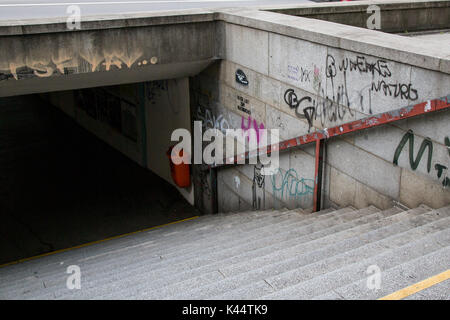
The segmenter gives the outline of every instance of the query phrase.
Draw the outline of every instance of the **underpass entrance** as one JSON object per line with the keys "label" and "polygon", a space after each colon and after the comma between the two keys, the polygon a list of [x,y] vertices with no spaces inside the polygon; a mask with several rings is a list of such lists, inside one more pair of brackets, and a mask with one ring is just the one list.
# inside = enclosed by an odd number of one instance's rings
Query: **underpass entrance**
{"label": "underpass entrance", "polygon": [[199,215],[198,211],[185,200],[175,187],[148,169],[143,167],[101,140],[78,124],[75,120],[37,95],[0,98],[0,220],[0,265],[21,259],[75,246]]}

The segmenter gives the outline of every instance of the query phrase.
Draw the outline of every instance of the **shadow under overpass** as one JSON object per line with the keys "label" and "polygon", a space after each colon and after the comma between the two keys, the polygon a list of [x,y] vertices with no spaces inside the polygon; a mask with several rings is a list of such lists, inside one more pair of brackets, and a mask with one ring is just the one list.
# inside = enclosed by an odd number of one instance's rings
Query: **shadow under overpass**
{"label": "shadow under overpass", "polygon": [[78,125],[68,116],[35,95],[0,98],[0,264],[57,250],[71,247],[199,215],[198,211],[185,200],[175,188],[152,172],[141,167]]}

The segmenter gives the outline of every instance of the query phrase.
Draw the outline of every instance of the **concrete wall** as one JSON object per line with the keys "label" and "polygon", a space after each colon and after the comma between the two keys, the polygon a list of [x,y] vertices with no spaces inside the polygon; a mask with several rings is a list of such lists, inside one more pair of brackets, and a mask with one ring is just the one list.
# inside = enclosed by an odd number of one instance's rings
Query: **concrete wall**
{"label": "concrete wall", "polygon": [[42,95],[53,105],[59,108],[74,119],[77,123],[128,157],[142,166],[145,165],[143,142],[145,138],[145,131],[141,120],[144,110],[143,105],[139,90],[143,90],[137,85],[123,85],[119,86],[94,88],[49,93]]}
{"label": "concrete wall", "polygon": [[[313,22],[310,28],[308,19],[266,13],[234,12],[223,15],[224,59],[193,79],[191,93],[195,97],[191,109],[200,108],[201,118],[221,129],[246,127],[250,117],[260,126],[280,129],[282,139],[292,138],[319,129],[327,128],[375,114],[449,95],[450,81],[448,64],[449,49],[426,47],[420,53],[414,49],[421,44],[398,36],[320,21]],[[450,111],[445,111],[330,140],[327,144],[324,195],[325,206],[335,204],[362,207],[372,204],[380,208],[389,208],[395,200],[411,207],[424,203],[433,207],[439,207],[450,203],[449,178],[446,168],[450,167],[449,138]],[[276,175],[261,177],[254,165],[243,165],[218,170],[218,198],[219,211],[233,211],[264,207],[312,207],[312,192],[314,173],[314,147],[309,146],[280,155],[280,170]],[[396,150],[404,137],[413,140],[414,149],[410,158],[419,165],[411,167],[408,141],[397,159],[398,165],[393,164]],[[428,149],[418,158],[417,153],[426,138],[432,148],[428,159]],[[245,73],[249,85],[244,85],[236,81],[236,73],[238,69]],[[297,109],[288,103],[293,95],[299,100],[307,97]],[[355,45],[347,39],[358,38],[359,44]],[[433,60],[442,61],[433,66]],[[305,112],[311,116],[310,123]],[[398,44],[406,45],[402,50]]]}
{"label": "concrete wall", "polygon": [[[440,44],[361,28],[364,8],[371,4],[381,5],[386,12],[385,30],[395,32],[391,27],[399,18],[401,31],[408,26],[448,27],[448,1],[402,1],[368,1],[341,5],[334,11],[334,4],[302,5],[283,14],[246,8],[217,10],[213,12],[156,14],[101,21],[90,20],[83,22],[81,31],[68,32],[63,21],[51,24],[0,25],[0,97],[35,92],[60,91],[49,95],[52,102],[59,106],[86,128],[134,160],[168,180],[165,152],[170,144],[168,134],[176,127],[189,128],[191,120],[202,120],[205,126],[219,129],[256,127],[281,130],[281,139],[292,138],[315,130],[327,128],[375,114],[450,95],[450,49]],[[436,208],[449,202],[447,169],[450,165],[448,149],[449,112],[446,111],[331,140],[327,143],[324,196],[325,204],[389,207],[395,200],[412,207],[422,202]],[[282,154],[280,171],[272,176],[261,177],[257,166],[246,165],[219,170],[217,179],[194,168],[194,181],[202,198],[194,201],[213,209],[217,182],[219,211],[257,209],[267,207],[312,207],[314,149],[309,146]],[[105,86],[113,84],[128,84],[105,93],[103,88],[87,90],[84,98],[68,89]],[[169,90],[164,90],[164,81],[148,85],[149,80],[180,79],[196,75],[190,80],[189,99],[187,79],[167,81]],[[238,70],[245,75],[248,83],[235,81]],[[351,26],[325,21],[327,13],[330,21],[348,22]],[[354,10],[355,22],[344,18]],[[183,194],[192,201],[192,188]],[[409,140],[414,144],[414,151],[409,153]],[[425,153],[420,157],[416,156],[420,148]],[[302,100],[298,107],[291,102]],[[284,8],[271,8],[280,13]],[[404,142],[402,152],[396,152]],[[127,85],[139,82],[148,84]],[[189,120],[188,101],[191,115]]]}
{"label": "concrete wall", "polygon": [[450,27],[450,22],[448,18],[450,14],[450,5],[449,1],[438,0],[424,1],[398,0],[394,2],[390,1],[354,1],[345,3],[338,6],[334,3],[323,3],[318,6],[303,5],[291,8],[268,9],[271,11],[291,15],[333,22],[363,28],[367,28],[367,20],[373,13],[372,9],[368,11],[368,5],[377,5],[380,9],[380,26],[382,31],[398,33],[430,30],[447,29]]}
{"label": "concrete wall", "polygon": [[185,129],[191,132],[191,123],[189,99],[189,82],[188,78],[156,81],[146,83],[145,95],[147,138],[146,144],[147,148],[147,167],[167,181],[174,185],[185,198],[192,204],[194,204],[194,189],[192,185],[188,188],[179,188],[174,184],[171,176],[169,162],[166,153],[170,146],[178,143],[171,141],[172,132],[176,129]]}

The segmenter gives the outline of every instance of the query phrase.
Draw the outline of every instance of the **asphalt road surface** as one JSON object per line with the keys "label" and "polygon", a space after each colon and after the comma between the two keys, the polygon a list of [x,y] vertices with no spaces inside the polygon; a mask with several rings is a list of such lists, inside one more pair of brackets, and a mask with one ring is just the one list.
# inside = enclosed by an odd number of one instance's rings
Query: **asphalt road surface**
{"label": "asphalt road surface", "polygon": [[82,16],[103,15],[146,12],[163,11],[199,8],[214,8],[241,7],[271,5],[297,4],[311,2],[307,0],[206,0],[99,0],[0,0],[0,20],[16,20],[67,17],[74,12],[68,7],[73,6],[79,6]]}

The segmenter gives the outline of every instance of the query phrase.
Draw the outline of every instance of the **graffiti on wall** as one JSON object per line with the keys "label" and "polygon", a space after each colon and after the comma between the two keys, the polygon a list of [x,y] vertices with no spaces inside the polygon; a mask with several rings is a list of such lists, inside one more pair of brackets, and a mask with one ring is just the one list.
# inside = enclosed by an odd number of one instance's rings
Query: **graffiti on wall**
{"label": "graffiti on wall", "polygon": [[279,167],[276,172],[271,176],[272,183],[272,187],[273,195],[281,199],[290,200],[290,199],[297,200],[304,200],[307,196],[308,198],[313,195],[314,187],[314,180],[299,177],[296,171],[292,168],[288,170],[283,174],[282,170]]}
{"label": "graffiti on wall", "polygon": [[254,120],[250,115],[247,120],[246,118],[242,116],[241,121],[241,129],[243,130],[243,134],[246,134],[246,138],[248,142],[251,136],[247,134],[249,129],[250,130],[254,130],[255,134],[256,134],[257,144],[259,145],[260,140],[262,136],[263,132],[259,130],[264,130],[264,127],[265,128],[263,123],[259,123],[259,125],[255,118]]}
{"label": "graffiti on wall", "polygon": [[157,81],[151,81],[146,83],[147,89],[146,87],[147,99],[151,102],[149,103],[154,104],[156,103],[156,99],[161,97],[164,93],[168,93],[168,81],[166,80],[161,80]]}
{"label": "graffiti on wall", "polygon": [[300,99],[298,99],[297,95],[293,89],[287,89],[284,94],[284,102],[288,105],[290,109],[294,109],[297,117],[301,118],[305,118],[308,122],[308,133],[313,125],[313,118],[315,111],[314,107],[309,106],[300,108],[301,102],[311,102],[312,98],[309,96],[305,96]]}
{"label": "graffiti on wall", "polygon": [[[382,59],[372,60],[363,56],[347,57],[338,60],[332,55],[328,53],[325,63],[325,84],[320,79],[320,69],[314,65],[314,71],[296,66],[288,65],[288,78],[300,82],[313,82],[316,99],[310,95],[297,96],[293,88],[287,89],[284,94],[284,101],[290,109],[294,109],[297,117],[307,119],[309,127],[309,132],[313,124],[313,120],[318,120],[323,127],[328,122],[334,122],[343,120],[347,117],[353,117],[356,110],[370,114],[373,114],[372,100],[375,94],[407,101],[416,101],[419,97],[418,91],[412,84],[393,80],[394,75],[387,61]],[[350,90],[348,82],[348,76],[353,73],[370,76],[369,80],[359,90]]]}
{"label": "graffiti on wall", "polygon": [[264,208],[265,208],[265,177],[262,173],[262,168],[265,166],[261,165],[255,165],[254,168],[254,174],[252,184],[252,206],[253,210],[260,210]]}
{"label": "graffiti on wall", "polygon": [[[417,154],[414,159],[414,142],[415,136],[413,130],[408,130],[404,135],[398,145],[395,151],[393,161],[393,165],[398,165],[398,160],[407,142],[408,143],[409,155],[409,163],[412,170],[415,171],[419,165],[426,150],[427,150],[427,154],[426,163],[427,172],[430,173],[432,166],[433,148],[433,144],[430,138],[425,138],[422,142],[420,146]],[[448,176],[448,167],[440,163],[436,163],[434,167],[436,174],[437,178],[441,181],[444,188],[450,185],[450,179]],[[447,148],[449,157],[449,164],[450,162],[450,139],[447,137],[445,137],[444,142]]]}
{"label": "graffiti on wall", "polygon": [[196,115],[196,119],[202,121],[202,127],[204,131],[208,129],[217,129],[226,134],[226,129],[231,129],[230,122],[221,114],[217,115],[219,116],[214,115],[212,111],[208,108],[200,105],[198,105]]}
{"label": "graffiti on wall", "polygon": [[108,125],[115,130],[136,143],[137,140],[137,106],[128,100],[113,94],[108,90],[101,88],[91,88],[89,89],[75,90],[75,96],[76,106],[92,118]]}
{"label": "graffiti on wall", "polygon": [[177,92],[178,85],[177,78],[172,80],[158,80],[154,81],[146,82],[146,94],[148,102],[153,105],[168,105],[170,109],[174,115],[179,114],[181,110],[181,105],[173,91]]}
{"label": "graffiti on wall", "polygon": [[133,65],[144,66],[150,62],[145,59],[142,59],[143,53],[140,49],[134,49],[121,52],[111,52],[95,53],[88,50],[81,50],[78,52],[65,52],[66,54],[59,57],[24,58],[18,57],[13,61],[6,61],[0,62],[0,80],[6,80],[11,78],[17,80],[25,79],[35,77],[45,78],[54,75],[60,74],[64,75],[88,71],[92,72],[99,71],[108,71],[116,69],[131,68]]}
{"label": "graffiti on wall", "polygon": [[116,67],[117,69],[121,69],[124,67],[131,68],[137,61],[139,66],[148,64],[148,61],[144,59],[138,63],[138,59],[142,57],[143,53],[140,49],[136,49],[129,52],[125,52],[120,53],[116,52],[106,52],[102,55],[98,54],[92,54],[80,53],[80,58],[89,63],[91,67],[91,72],[99,71],[104,68],[105,72],[111,70],[111,67]]}
{"label": "graffiti on wall", "polygon": [[[345,57],[338,62],[333,55],[328,54],[326,58],[326,76],[327,80],[331,86],[331,95],[336,103],[341,103],[350,109],[352,101],[349,98],[349,93],[347,80],[347,76],[351,73],[356,73],[359,75],[369,74],[371,80],[367,83],[366,87],[359,92],[355,100],[360,102],[360,111],[365,112],[364,101],[369,101],[368,110],[370,114],[372,113],[371,98],[372,94],[380,92],[386,96],[398,99],[416,101],[419,97],[418,92],[411,83],[404,83],[400,81],[391,80],[393,74],[387,61],[382,59],[371,60],[363,56],[357,56],[353,58]],[[338,75],[342,79],[338,84],[337,79]],[[368,91],[365,96],[364,91]],[[354,110],[358,109],[355,105]]]}
{"label": "graffiti on wall", "polygon": [[251,111],[249,105],[249,100],[239,95],[237,95],[238,104],[237,109],[243,112],[249,114],[247,115],[251,115]]}
{"label": "graffiti on wall", "polygon": [[414,135],[412,130],[408,130],[402,138],[394,153],[394,157],[393,161],[394,165],[398,165],[398,159],[406,143],[409,141],[409,157],[410,165],[413,170],[416,170],[421,160],[426,148],[428,149],[427,166],[427,171],[430,172],[433,152],[433,144],[430,138],[425,138],[420,145],[418,153],[416,159],[414,159]]}
{"label": "graffiti on wall", "polygon": [[199,170],[198,179],[199,179],[200,187],[202,191],[202,194],[205,195],[207,199],[211,199],[211,194],[212,194],[209,180],[209,176],[208,171],[204,170]]}
{"label": "graffiti on wall", "polygon": [[239,84],[243,85],[244,86],[248,86],[249,82],[245,73],[241,69],[237,69],[235,73],[235,81]]}
{"label": "graffiti on wall", "polygon": [[306,67],[295,65],[288,65],[287,69],[288,73],[288,78],[295,81],[302,82],[308,82],[315,81],[317,78],[319,73],[319,69],[315,64],[312,70]]}
{"label": "graffiti on wall", "polygon": [[411,83],[404,83],[396,81],[390,81],[386,78],[391,78],[392,74],[387,61],[380,59],[373,61],[369,61],[365,56],[358,56],[355,58],[344,58],[341,60],[337,70],[335,59],[332,55],[328,55],[327,60],[327,67],[329,71],[327,75],[332,79],[335,77],[337,72],[356,72],[370,74],[372,78],[376,75],[382,80],[372,81],[370,90],[373,92],[381,92],[386,96],[390,96],[394,98],[398,98],[406,100],[410,100],[414,101],[418,99],[418,95],[417,90],[413,87]]}

